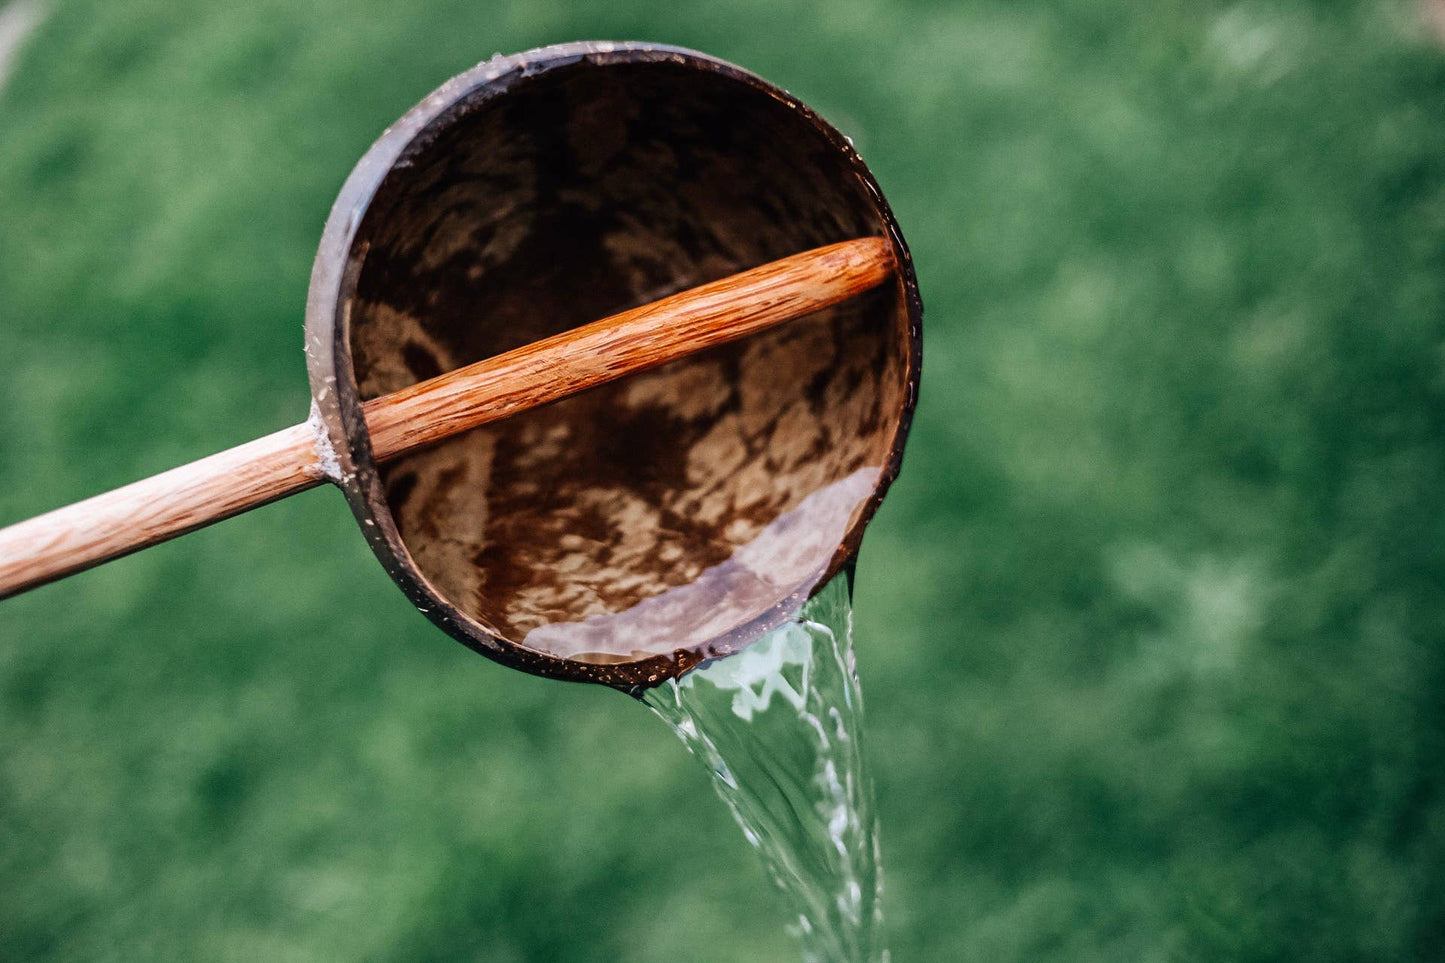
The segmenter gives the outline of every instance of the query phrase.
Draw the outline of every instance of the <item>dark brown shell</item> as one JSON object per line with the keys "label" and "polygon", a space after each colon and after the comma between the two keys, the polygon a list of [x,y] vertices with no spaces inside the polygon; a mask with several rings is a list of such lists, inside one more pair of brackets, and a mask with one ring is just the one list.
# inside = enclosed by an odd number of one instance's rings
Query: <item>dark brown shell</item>
{"label": "dark brown shell", "polygon": [[[491,60],[447,83],[389,129],[359,163],[332,210],[316,261],[307,315],[307,346],[315,406],[336,454],[335,474],[379,559],[416,605],[451,635],[489,657],[540,674],[630,688],[651,685],[744,643],[781,620],[855,554],[864,526],[896,473],[917,390],[921,308],[909,254],[877,186],[849,142],[793,97],[736,67],[694,52],[652,45],[579,42]],[[872,234],[894,239],[897,282],[772,331],[484,428],[377,468],[360,403],[454,368],[670,293],[822,244]]]}

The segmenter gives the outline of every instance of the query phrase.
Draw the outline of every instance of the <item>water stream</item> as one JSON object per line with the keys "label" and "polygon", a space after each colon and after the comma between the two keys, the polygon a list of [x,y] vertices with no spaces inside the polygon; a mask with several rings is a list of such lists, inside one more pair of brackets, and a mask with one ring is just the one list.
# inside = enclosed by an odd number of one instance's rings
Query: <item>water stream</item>
{"label": "water stream", "polygon": [[785,896],[805,963],[886,963],[881,913],[881,880],[872,787],[861,746],[862,705],[853,652],[850,576],[843,573],[807,602],[794,618],[736,654],[703,665],[676,680],[646,692],[642,699],[675,730],[692,753],[710,769],[715,787]]}

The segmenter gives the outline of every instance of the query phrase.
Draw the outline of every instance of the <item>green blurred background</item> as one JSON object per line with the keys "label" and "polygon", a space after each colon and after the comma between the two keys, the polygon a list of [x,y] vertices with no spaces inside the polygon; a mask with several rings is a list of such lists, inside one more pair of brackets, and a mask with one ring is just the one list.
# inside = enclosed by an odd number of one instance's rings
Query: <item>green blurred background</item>
{"label": "green blurred background", "polygon": [[[445,78],[494,53],[573,38],[640,38],[693,46],[742,64],[799,94],[854,137],[890,197],[914,250],[927,309],[924,393],[902,478],[866,538],[857,589],[859,645],[883,827],[894,960],[1428,960],[1445,953],[1445,61],[1413,3],[1127,0],[571,2],[43,0],[42,17],[0,98],[0,522],[14,521],[298,420],[308,406],[300,325],[311,257],[343,177],[379,131]],[[478,659],[419,618],[369,555],[339,494],[315,491],[0,605],[0,960],[795,960],[773,892],[697,765],[645,710],[609,690],[534,679]]]}

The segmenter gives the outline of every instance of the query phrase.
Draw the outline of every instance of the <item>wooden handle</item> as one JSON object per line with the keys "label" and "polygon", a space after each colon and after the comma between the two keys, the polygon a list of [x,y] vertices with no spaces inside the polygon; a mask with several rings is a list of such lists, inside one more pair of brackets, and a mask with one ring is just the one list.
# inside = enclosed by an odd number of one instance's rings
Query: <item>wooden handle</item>
{"label": "wooden handle", "polygon": [[[883,238],[863,238],[804,252],[635,308],[455,370],[363,405],[376,459],[382,462],[479,426],[800,317],[880,285],[893,271],[891,245]],[[315,448],[322,426],[307,422],[0,530],[0,600],[322,483],[327,480]]]}

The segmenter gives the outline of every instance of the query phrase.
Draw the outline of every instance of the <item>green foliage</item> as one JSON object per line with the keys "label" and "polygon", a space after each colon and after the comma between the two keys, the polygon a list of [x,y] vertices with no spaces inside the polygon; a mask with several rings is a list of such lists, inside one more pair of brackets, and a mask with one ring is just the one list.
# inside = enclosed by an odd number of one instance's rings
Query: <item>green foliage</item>
{"label": "green foliage", "polygon": [[[946,2],[570,2],[55,0],[0,101],[0,521],[21,518],[297,420],[307,406],[299,327],[311,255],[335,190],[376,133],[443,79],[496,52],[578,37],[645,38],[694,46],[738,62],[796,91],[852,134],[885,187],[914,248],[927,307],[924,395],[903,476],[868,537],[858,577],[859,644],[879,786],[895,960],[1387,960],[1435,958],[1445,940],[1445,511],[1445,62],[1400,3]],[[679,744],[640,708],[607,691],[535,680],[487,663],[440,636],[389,586],[334,492],[303,496],[0,605],[0,959],[791,960],[764,874]]]}

